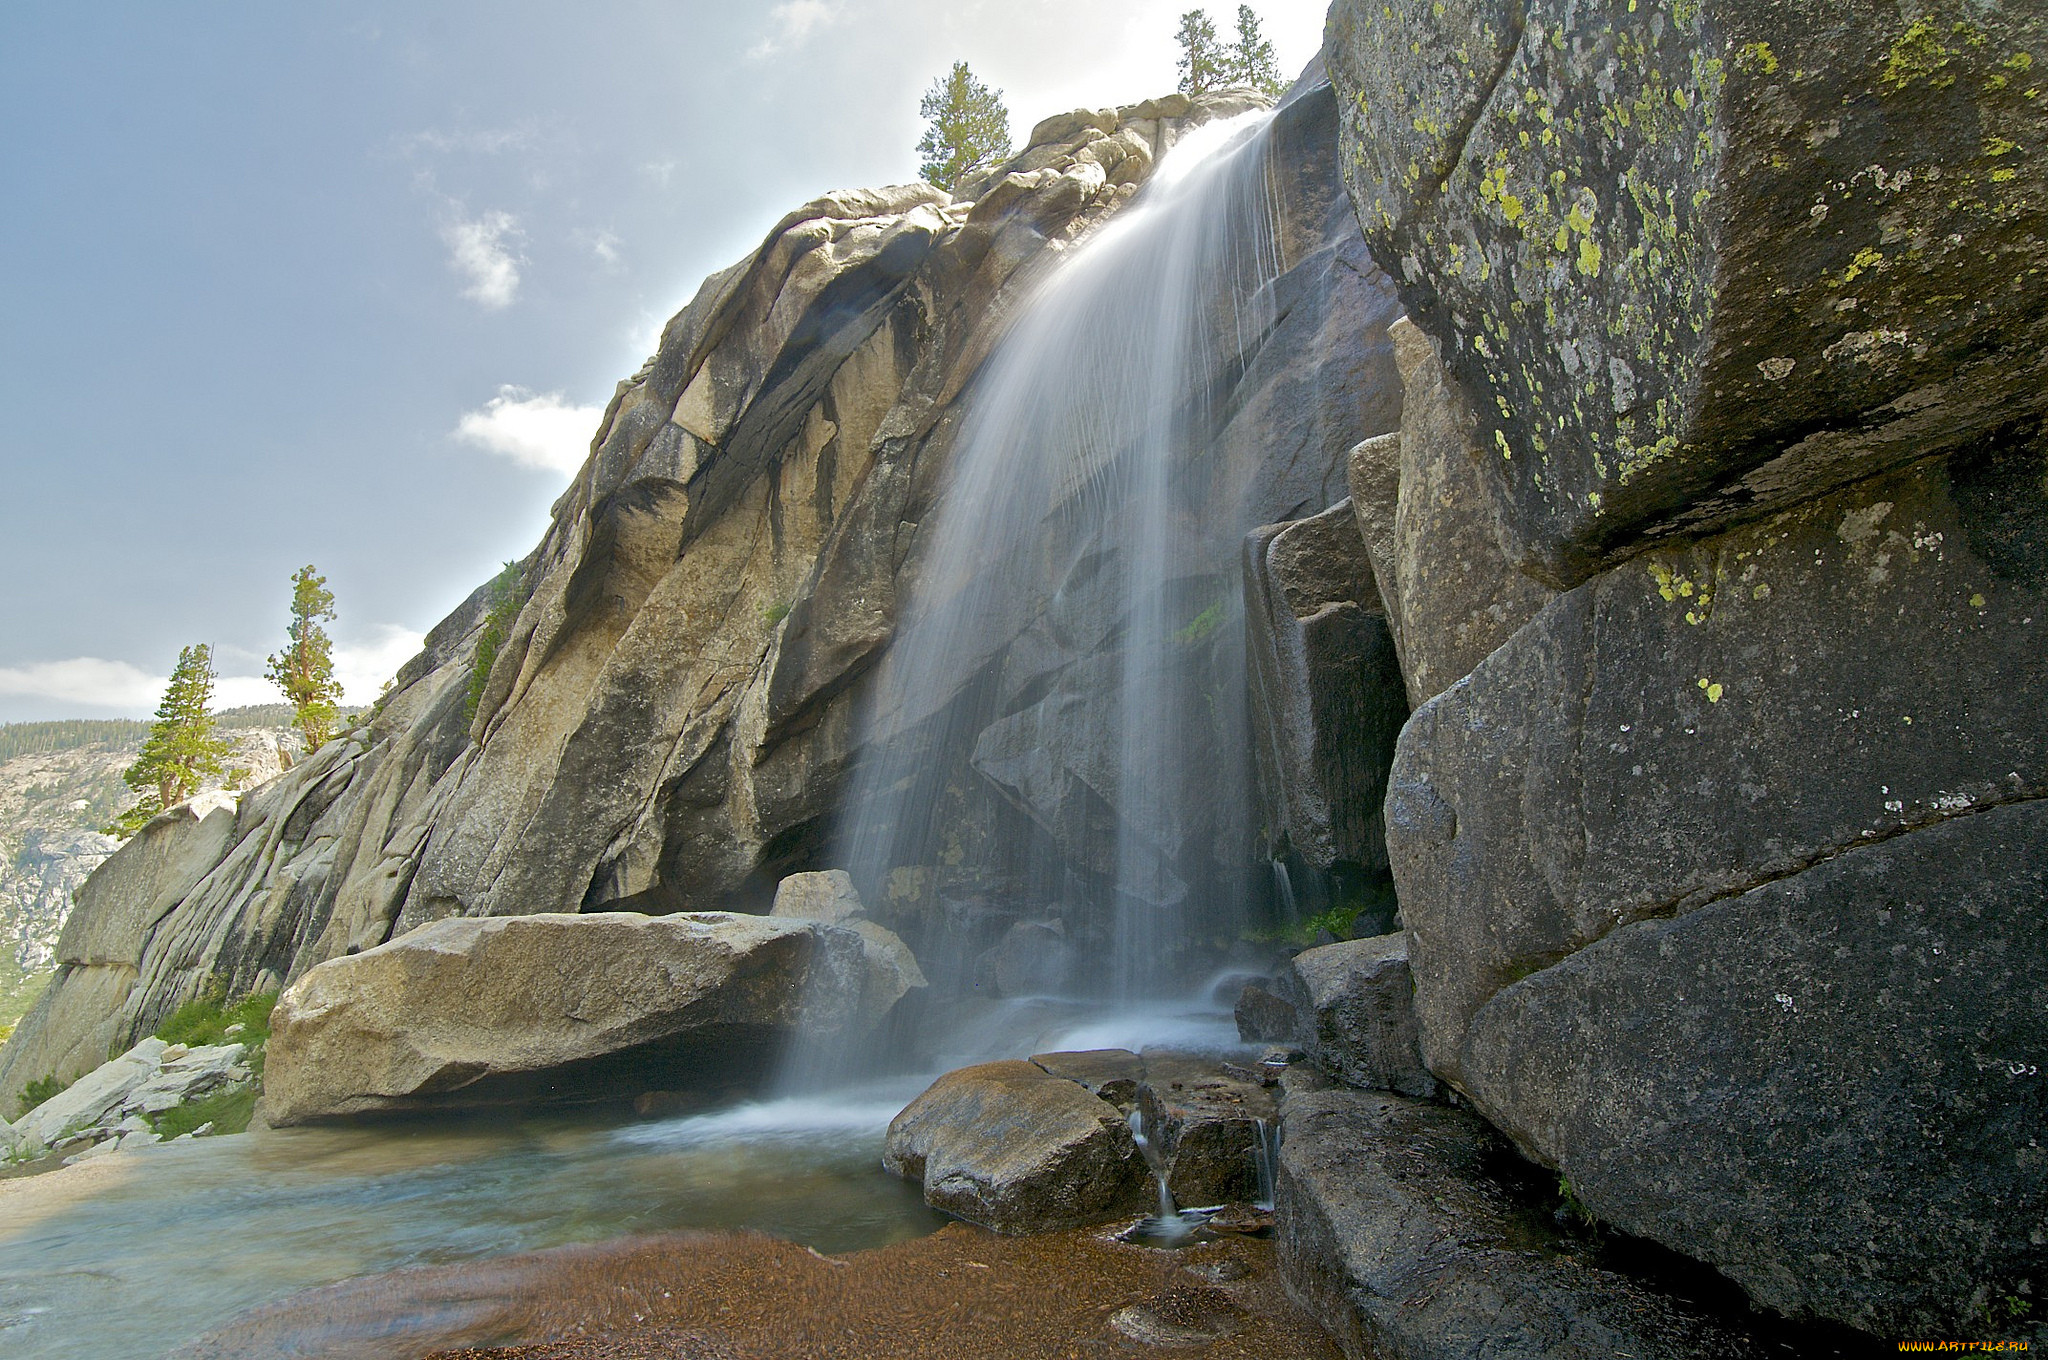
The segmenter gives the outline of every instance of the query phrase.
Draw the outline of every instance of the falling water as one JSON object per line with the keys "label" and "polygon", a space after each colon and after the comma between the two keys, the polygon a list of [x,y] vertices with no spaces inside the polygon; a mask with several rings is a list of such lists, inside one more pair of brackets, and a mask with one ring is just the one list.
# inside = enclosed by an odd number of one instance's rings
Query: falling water
{"label": "falling water", "polygon": [[[1135,201],[1065,259],[1025,302],[977,380],[899,630],[880,671],[866,749],[841,831],[840,856],[866,895],[891,902],[926,888],[908,874],[942,875],[1015,915],[1045,917],[1028,988],[1133,1001],[1167,994],[1179,980],[1174,952],[1202,920],[1211,938],[1234,936],[1243,888],[1214,867],[1246,864],[1252,790],[1245,760],[1243,622],[1235,564],[1250,469],[1211,452],[1218,403],[1273,320],[1269,285],[1278,272],[1266,154],[1268,114],[1214,122],[1184,135]],[[964,976],[988,943],[969,923],[928,934],[921,955],[938,985]],[[997,791],[1009,833],[987,836],[962,807]]]}

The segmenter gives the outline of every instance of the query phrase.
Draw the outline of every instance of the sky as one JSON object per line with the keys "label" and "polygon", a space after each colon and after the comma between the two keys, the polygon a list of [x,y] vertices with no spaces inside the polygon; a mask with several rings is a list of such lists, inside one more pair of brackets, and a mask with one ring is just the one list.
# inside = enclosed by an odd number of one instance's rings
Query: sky
{"label": "sky", "polygon": [[[1174,88],[1177,14],[1194,0],[672,0],[668,3],[101,3],[25,0],[0,12],[0,722],[150,714],[181,645],[213,645],[219,706],[280,701],[261,670],[284,640],[292,572],[313,563],[336,595],[335,654],[349,702],[367,702],[454,604],[537,541],[611,397],[704,276],[744,256],[783,212],[830,189],[914,180],[921,93],[957,59],[1005,95],[1017,144],[1038,119],[1070,108],[1136,102]],[[1289,75],[1319,46],[1324,5],[1311,0],[1254,4]],[[1209,4],[1219,30],[1234,25],[1235,5]]]}

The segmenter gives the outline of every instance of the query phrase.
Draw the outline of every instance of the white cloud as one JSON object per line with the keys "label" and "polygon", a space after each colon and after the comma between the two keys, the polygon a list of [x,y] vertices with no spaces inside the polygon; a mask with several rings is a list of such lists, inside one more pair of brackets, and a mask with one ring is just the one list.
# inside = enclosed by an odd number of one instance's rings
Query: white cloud
{"label": "white cloud", "polygon": [[839,6],[824,0],[786,0],[770,9],[770,20],[776,30],[755,44],[747,53],[750,59],[761,60],[804,42],[815,30],[835,24],[840,16]]}
{"label": "white cloud", "polygon": [[579,470],[587,455],[589,443],[603,414],[602,408],[568,405],[560,392],[536,394],[520,387],[504,386],[483,408],[463,414],[455,432],[457,437],[530,468],[572,474]]}
{"label": "white cloud", "polygon": [[520,281],[519,267],[521,260],[511,247],[520,235],[516,219],[509,213],[493,210],[472,221],[455,221],[441,230],[443,239],[450,249],[452,266],[470,278],[470,285],[463,294],[489,308],[500,309],[514,301]]}
{"label": "white cloud", "polygon": [[353,705],[374,702],[384,683],[419,652],[424,642],[423,633],[398,625],[386,624],[376,626],[377,637],[374,641],[349,645],[336,645],[332,652],[336,676],[343,686],[345,703]]}
{"label": "white cloud", "polygon": [[621,239],[615,232],[604,229],[581,229],[574,233],[574,238],[590,252],[608,271],[618,272],[622,266]]}
{"label": "white cloud", "polygon": [[0,698],[46,699],[88,708],[110,708],[134,711],[153,711],[167,683],[167,677],[153,676],[129,663],[84,657],[58,661],[30,663],[24,666],[0,668]]}

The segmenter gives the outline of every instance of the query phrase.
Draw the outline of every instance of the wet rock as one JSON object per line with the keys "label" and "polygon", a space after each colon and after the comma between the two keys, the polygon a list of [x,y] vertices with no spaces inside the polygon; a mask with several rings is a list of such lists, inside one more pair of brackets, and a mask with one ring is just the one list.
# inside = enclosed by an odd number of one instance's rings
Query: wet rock
{"label": "wet rock", "polygon": [[1240,1039],[1248,1043],[1275,1041],[1293,1042],[1302,1029],[1301,1017],[1292,1004],[1273,990],[1270,979],[1246,984],[1236,1000],[1233,1013]]}
{"label": "wet rock", "polygon": [[1333,1089],[1291,1093],[1284,1104],[1277,1205],[1279,1259],[1291,1293],[1352,1358],[1395,1355],[1425,1360],[1605,1360],[1620,1353],[1649,1360],[1734,1360],[1757,1353],[1749,1337],[1722,1328],[1697,1310],[1587,1261],[1531,1210],[1504,1170],[1513,1156],[1493,1130],[1471,1113],[1394,1095]]}
{"label": "wet rock", "polygon": [[1145,1077],[1144,1060],[1137,1054],[1121,1048],[1072,1052],[1033,1054],[1030,1061],[1048,1073],[1080,1084],[1091,1093],[1117,1106],[1126,1114],[1136,1107],[1139,1088]]}
{"label": "wet rock", "polygon": [[1157,1051],[1144,1054],[1145,1076],[1138,1095],[1143,1126],[1176,1203],[1186,1208],[1255,1200],[1262,1195],[1258,1160],[1278,1117],[1275,1094],[1257,1079],[1230,1076],[1214,1059]]}
{"label": "wet rock", "polygon": [[843,869],[791,874],[778,883],[771,916],[835,922],[843,922],[864,914],[865,909],[850,876]]}
{"label": "wet rock", "polygon": [[1367,239],[1479,410],[1488,481],[1516,560],[1558,586],[1572,585],[1629,551],[1645,533],[1694,533],[1783,506],[2038,417],[2047,399],[2048,315],[2037,281],[2048,260],[2039,185],[2048,175],[2048,117],[2033,69],[2048,56],[2048,11],[2009,2],[1950,12],[1853,5],[1819,12],[1750,0],[1636,9],[1480,0],[1431,5],[1340,0],[1330,15],[1326,65],[1339,94],[1343,171]]}
{"label": "wet rock", "polygon": [[1341,861],[1383,868],[1385,773],[1408,706],[1378,587],[1348,501],[1314,517],[1255,529],[1244,542],[1244,584],[1254,745],[1261,796],[1273,820],[1264,854],[1275,859],[1290,851],[1324,870]]}
{"label": "wet rock", "polygon": [[1007,1061],[960,1069],[941,1077],[890,1123],[884,1160],[886,1170],[922,1184],[926,1203],[1000,1232],[1020,1233],[1076,1226],[1144,1209],[1152,1200],[1152,1179],[1120,1111],[1073,1081],[1058,1077],[1029,1062]]}
{"label": "wet rock", "polygon": [[266,1116],[277,1126],[359,1114],[614,1096],[757,1073],[799,1019],[825,1033],[873,1022],[878,985],[892,1002],[906,984],[900,974],[879,978],[862,935],[847,926],[727,913],[696,913],[666,917],[599,914],[451,919],[421,928],[387,945],[322,965],[288,988],[278,1003],[266,1071]]}
{"label": "wet rock", "polygon": [[1071,981],[1075,964],[1063,924],[1057,920],[1022,921],[1011,926],[996,945],[977,962],[977,977],[986,979],[1002,997],[1016,997],[1055,994]]}
{"label": "wet rock", "polygon": [[2040,1074],[2041,979],[2048,974],[2048,943],[2038,925],[2048,905],[2048,802],[2035,799],[1848,850],[1810,869],[1676,918],[1633,923],[1499,994],[1477,1014],[1463,1049],[1468,1083],[1492,1119],[1565,1177],[1598,1218],[1711,1263],[1763,1304],[1793,1316],[1826,1316],[1884,1336],[1958,1333],[1997,1299],[2039,1296],[2047,1277],[2048,1085]]}
{"label": "wet rock", "polygon": [[1405,932],[1316,947],[1297,954],[1279,976],[1274,989],[1300,1023],[1294,1037],[1317,1066],[1352,1087],[1388,1089],[1412,1096],[1434,1096],[1438,1083],[1422,1063]]}
{"label": "wet rock", "polygon": [[1516,570],[1502,551],[1485,484],[1487,452],[1478,445],[1477,422],[1465,397],[1445,372],[1435,342],[1405,316],[1389,328],[1404,392],[1399,431],[1360,443],[1348,456],[1350,503],[1372,565],[1411,705],[1421,705],[1466,674],[1541,608],[1554,593]]}

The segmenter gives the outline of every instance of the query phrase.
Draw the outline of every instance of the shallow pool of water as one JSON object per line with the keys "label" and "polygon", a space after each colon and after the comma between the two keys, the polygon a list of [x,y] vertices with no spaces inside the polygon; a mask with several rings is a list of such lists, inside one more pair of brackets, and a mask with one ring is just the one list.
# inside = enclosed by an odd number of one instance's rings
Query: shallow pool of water
{"label": "shallow pool of water", "polygon": [[946,1220],[923,1205],[918,1191],[879,1171],[887,1120],[922,1088],[914,1083],[836,1097],[743,1105],[684,1118],[623,1123],[587,1115],[268,1131],[147,1148],[0,1185],[0,1352],[12,1360],[152,1360],[238,1313],[305,1288],[407,1266],[473,1260],[556,1245],[685,1228],[751,1228],[834,1253],[920,1236]]}

